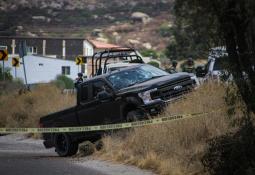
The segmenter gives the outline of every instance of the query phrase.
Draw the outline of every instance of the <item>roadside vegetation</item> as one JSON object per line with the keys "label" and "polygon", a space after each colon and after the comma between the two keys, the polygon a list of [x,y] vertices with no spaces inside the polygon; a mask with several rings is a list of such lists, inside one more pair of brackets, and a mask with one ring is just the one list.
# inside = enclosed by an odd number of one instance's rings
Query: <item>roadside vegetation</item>
{"label": "roadside vegetation", "polygon": [[50,113],[55,112],[68,107],[75,105],[76,99],[76,95],[67,95],[62,93],[61,89],[52,84],[46,85],[39,85],[35,87],[30,91],[19,89],[14,89],[11,93],[5,94],[0,95],[0,127],[38,127],[39,118]]}
{"label": "roadside vegetation", "polygon": [[74,87],[74,83],[72,79],[64,75],[58,75],[54,81],[51,82],[59,88],[62,89],[73,89]]}
{"label": "roadside vegetation", "polygon": [[[139,128],[131,129],[128,131],[119,132],[103,137],[104,148],[96,154],[101,158],[134,165],[144,169],[150,169],[160,174],[178,175],[185,174],[206,174],[202,160],[203,159],[207,149],[207,141],[210,139],[221,136],[225,134],[236,130],[236,126],[232,122],[244,115],[238,107],[242,106],[242,102],[239,100],[235,101],[230,108],[226,101],[229,97],[226,96],[226,92],[236,93],[236,89],[232,86],[230,86],[216,82],[211,82],[203,85],[198,89],[177,102],[169,105],[165,113],[160,116],[179,114],[186,114],[200,112],[210,112],[197,117],[175,121],[164,124],[143,127]],[[235,111],[230,119],[229,111],[234,109],[239,109]]]}

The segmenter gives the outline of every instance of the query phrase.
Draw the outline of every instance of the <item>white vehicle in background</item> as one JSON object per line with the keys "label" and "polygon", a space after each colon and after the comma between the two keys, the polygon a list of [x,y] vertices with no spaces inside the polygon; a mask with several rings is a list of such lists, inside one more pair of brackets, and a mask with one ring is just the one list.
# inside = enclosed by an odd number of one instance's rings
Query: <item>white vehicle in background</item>
{"label": "white vehicle in background", "polygon": [[208,79],[221,80],[221,79],[226,80],[227,80],[231,79],[231,75],[226,71],[227,63],[227,59],[228,55],[225,47],[215,47],[217,48],[212,48],[209,53],[207,65],[198,66],[196,70],[196,74],[200,81],[204,81]]}

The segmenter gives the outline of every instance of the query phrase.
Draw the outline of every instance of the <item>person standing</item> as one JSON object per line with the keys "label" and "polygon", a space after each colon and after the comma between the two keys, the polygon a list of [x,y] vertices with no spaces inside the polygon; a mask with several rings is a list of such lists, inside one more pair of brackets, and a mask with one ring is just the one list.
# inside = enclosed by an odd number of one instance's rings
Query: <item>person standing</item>
{"label": "person standing", "polygon": [[181,67],[183,72],[194,73],[195,73],[195,65],[193,60],[192,57],[189,57],[187,61],[183,63]]}
{"label": "person standing", "polygon": [[75,86],[75,88],[77,88],[79,84],[83,82],[83,74],[82,73],[78,73],[78,77],[76,79],[74,84]]}
{"label": "person standing", "polygon": [[175,73],[179,72],[177,70],[177,68],[178,62],[175,60],[172,61],[172,66],[168,69],[166,71],[172,74]]}

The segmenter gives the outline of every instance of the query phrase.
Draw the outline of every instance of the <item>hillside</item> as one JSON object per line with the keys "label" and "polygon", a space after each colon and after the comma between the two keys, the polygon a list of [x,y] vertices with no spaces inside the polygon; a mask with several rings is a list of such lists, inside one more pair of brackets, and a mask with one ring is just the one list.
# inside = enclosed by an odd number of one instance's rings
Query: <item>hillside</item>
{"label": "hillside", "polygon": [[169,27],[172,21],[171,12],[172,4],[173,0],[159,0],[155,1],[143,0],[120,1],[116,0],[109,1],[105,0],[75,0],[71,1],[67,0],[58,0],[54,1],[46,0],[23,0],[19,1],[11,0],[2,0],[0,3],[0,10],[1,14],[0,19],[0,35],[8,35],[29,36],[38,37],[42,36],[65,37],[75,37],[98,38],[98,39],[112,42],[123,45],[131,45],[140,48],[163,50],[165,47],[169,38],[169,35],[164,33],[165,29]]}

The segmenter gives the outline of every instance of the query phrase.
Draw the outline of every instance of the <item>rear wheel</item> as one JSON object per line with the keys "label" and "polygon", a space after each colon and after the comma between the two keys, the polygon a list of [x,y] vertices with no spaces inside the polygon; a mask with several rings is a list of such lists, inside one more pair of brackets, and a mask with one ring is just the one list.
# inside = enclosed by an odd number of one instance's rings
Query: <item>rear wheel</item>
{"label": "rear wheel", "polygon": [[74,142],[73,143],[69,135],[65,133],[59,133],[61,134],[56,134],[54,138],[55,150],[58,154],[59,156],[64,157],[71,156],[77,153],[78,149],[78,143]]}

